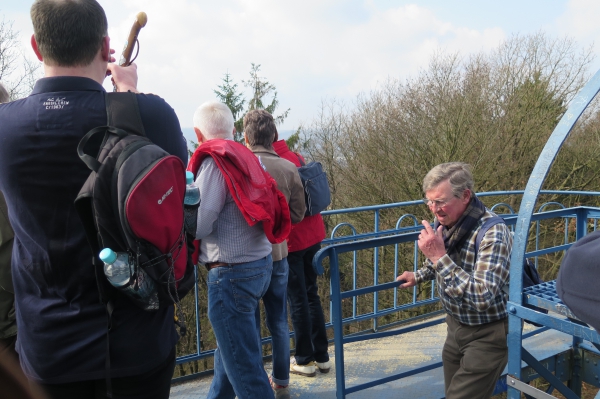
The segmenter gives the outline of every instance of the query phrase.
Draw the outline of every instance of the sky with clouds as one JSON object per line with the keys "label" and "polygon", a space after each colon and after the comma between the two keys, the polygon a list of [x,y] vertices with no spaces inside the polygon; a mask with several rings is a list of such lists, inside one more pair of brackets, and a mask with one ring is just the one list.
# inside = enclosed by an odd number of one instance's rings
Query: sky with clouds
{"label": "sky with clouds", "polygon": [[[292,108],[280,130],[296,129],[301,123],[309,123],[317,114],[322,100],[335,99],[351,104],[358,94],[368,92],[390,77],[402,80],[417,75],[420,69],[426,68],[433,53],[439,50],[467,54],[492,49],[513,34],[527,34],[542,31],[551,36],[574,38],[582,47],[592,44],[600,35],[600,2],[596,0],[423,0],[415,1],[393,0],[308,0],[300,1],[253,0],[215,1],[183,0],[99,0],[107,14],[112,47],[120,51],[136,14],[144,10],[148,16],[148,24],[140,33],[140,53],[138,59],[139,90],[158,94],[173,106],[183,127],[192,127],[192,114],[199,104],[216,98],[213,92],[227,71],[238,85],[248,78],[251,63],[261,64],[261,74],[277,87],[280,109]],[[29,55],[29,40],[32,33],[29,11],[32,0],[0,0],[0,18],[13,22],[13,29],[18,30]],[[592,73],[600,67],[598,58],[592,66]]]}

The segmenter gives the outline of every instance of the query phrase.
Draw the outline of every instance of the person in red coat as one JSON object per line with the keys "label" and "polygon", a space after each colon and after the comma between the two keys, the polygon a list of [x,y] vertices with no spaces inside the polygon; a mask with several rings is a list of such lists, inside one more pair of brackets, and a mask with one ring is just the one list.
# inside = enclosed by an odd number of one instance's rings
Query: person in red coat
{"label": "person in red coat", "polygon": [[[328,351],[328,341],[321,301],[318,294],[317,275],[312,266],[313,257],[319,251],[321,242],[325,237],[325,228],[321,214],[307,216],[299,223],[294,225],[288,239],[288,255],[289,271],[287,293],[295,336],[296,351],[289,370],[295,374],[311,377],[316,376],[316,369],[323,373],[329,372],[330,366]],[[299,167],[304,160],[301,155],[293,152],[288,148],[285,140],[279,140],[273,143],[273,148],[279,156],[290,161]]]}

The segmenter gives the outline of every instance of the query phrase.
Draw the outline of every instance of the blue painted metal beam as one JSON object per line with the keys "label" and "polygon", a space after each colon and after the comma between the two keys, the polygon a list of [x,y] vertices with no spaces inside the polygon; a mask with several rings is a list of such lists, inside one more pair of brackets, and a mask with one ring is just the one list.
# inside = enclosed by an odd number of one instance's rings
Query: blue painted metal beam
{"label": "blue painted metal beam", "polygon": [[[517,220],[511,259],[511,268],[510,301],[517,304],[522,305],[522,271],[529,229],[535,205],[543,183],[558,152],[568,135],[581,115],[600,89],[600,70],[593,77],[574,98],[544,147],[528,181],[521,203]],[[521,349],[522,345],[521,328],[521,319],[514,315],[509,315],[509,325],[508,342],[509,350],[508,373],[521,379]],[[508,393],[508,399],[520,399],[520,392],[510,387]]]}

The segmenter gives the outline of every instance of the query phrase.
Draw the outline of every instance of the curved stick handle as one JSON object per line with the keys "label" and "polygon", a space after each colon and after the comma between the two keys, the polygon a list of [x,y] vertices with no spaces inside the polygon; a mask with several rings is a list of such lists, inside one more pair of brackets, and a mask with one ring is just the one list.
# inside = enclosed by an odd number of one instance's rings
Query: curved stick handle
{"label": "curved stick handle", "polygon": [[119,63],[120,66],[127,66],[131,64],[131,56],[139,33],[142,28],[146,25],[147,21],[147,16],[145,12],[140,12],[136,15],[136,19],[132,26],[127,40],[125,43]]}

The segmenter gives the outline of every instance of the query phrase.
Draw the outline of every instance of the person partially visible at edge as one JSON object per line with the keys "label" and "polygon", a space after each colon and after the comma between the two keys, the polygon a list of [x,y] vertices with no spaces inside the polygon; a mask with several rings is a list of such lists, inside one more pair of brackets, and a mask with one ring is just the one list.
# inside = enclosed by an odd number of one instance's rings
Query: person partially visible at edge
{"label": "person partially visible at edge", "polygon": [[[107,396],[107,334],[110,345],[110,374],[113,397],[168,398],[175,362],[175,345],[178,339],[171,307],[152,312],[142,311],[125,297],[115,300],[110,330],[107,323],[107,310],[100,300],[92,264],[92,256],[83,228],[74,207],[74,200],[91,171],[77,156],[77,146],[83,136],[94,127],[106,125],[105,91],[101,84],[109,73],[119,91],[137,92],[137,73],[135,64],[125,68],[114,64],[104,9],[94,0],[36,0],[30,9],[34,32],[31,42],[34,52],[43,63],[44,77],[37,81],[32,92],[27,98],[0,105],[0,189],[5,196],[14,233],[14,248],[12,260],[17,322],[19,332],[16,347],[23,370],[29,379],[40,383],[51,398],[98,398]],[[186,144],[174,111],[163,99],[155,95],[136,94],[140,113],[147,137],[168,152],[187,162]]]}
{"label": "person partially visible at edge", "polygon": [[[13,243],[13,231],[10,225],[8,217],[8,212],[3,193],[0,190],[0,357],[8,356],[12,356],[16,359],[18,355],[15,350],[15,346],[17,335],[17,329],[14,302],[14,293],[11,270],[11,259]],[[0,82],[0,103],[6,103],[10,100],[9,95],[5,87]]]}
{"label": "person partially visible at edge", "polygon": [[[18,355],[15,349],[15,345],[17,337],[17,329],[14,302],[14,293],[11,269],[11,259],[14,235],[9,221],[7,208],[3,193],[0,190],[0,382],[3,398],[10,399],[45,399],[46,397],[36,385],[29,382],[23,373],[18,363]],[[9,93],[0,82],[0,104],[10,101]]]}
{"label": "person partially visible at edge", "polygon": [[[270,377],[271,384],[275,392],[276,399],[289,398],[290,348],[287,306],[288,262],[287,260],[288,252],[287,242],[272,245],[273,269],[268,290],[263,298],[266,314],[266,323],[272,338],[273,371]],[[267,171],[275,180],[280,191],[284,194],[289,206],[292,224],[302,222],[306,210],[303,186],[296,166],[289,161],[282,158],[273,150],[273,142],[277,140],[278,134],[272,115],[264,110],[252,110],[245,115],[243,119],[245,141],[247,146],[258,158]],[[260,312],[257,307],[257,321],[260,322]]]}
{"label": "person partially visible at edge", "polygon": [[193,122],[199,145],[192,156],[188,168],[196,177],[195,181],[200,191],[200,204],[198,209],[196,238],[200,240],[199,260],[208,269],[208,316],[217,340],[217,348],[214,355],[214,375],[207,398],[231,399],[274,398],[274,394],[263,366],[259,326],[255,317],[260,301],[269,287],[273,268],[272,243],[282,243],[289,234],[291,227],[290,216],[284,195],[277,190],[276,183],[261,166],[258,160],[250,150],[233,140],[234,122],[230,109],[224,104],[216,102],[206,102],[195,111]]}
{"label": "person partially visible at edge", "polygon": [[484,235],[477,254],[475,248],[476,236],[486,220],[496,215],[487,209],[475,195],[473,178],[470,165],[458,162],[451,162],[438,165],[428,172],[423,181],[424,201],[435,216],[434,227],[426,220],[422,221],[424,228],[418,237],[418,247],[426,258],[424,266],[415,272],[404,271],[397,279],[407,281],[399,287],[408,288],[435,278],[439,297],[446,312],[447,335],[442,354],[446,399],[474,399],[491,397],[495,386],[507,362],[508,356],[506,337],[508,327],[506,306],[507,296],[502,289],[509,281],[510,256],[512,247],[512,236],[505,223],[497,224],[489,229]]}
{"label": "person partially visible at edge", "polygon": [[[288,257],[289,271],[287,293],[294,333],[295,347],[295,354],[290,369],[292,373],[303,376],[314,377],[317,369],[324,373],[330,372],[330,365],[328,351],[328,341],[321,301],[318,292],[317,275],[312,265],[313,256],[320,250],[322,241],[325,237],[325,227],[321,214],[305,216],[302,222],[294,226],[288,240]],[[288,160],[298,167],[305,161],[301,155],[291,151],[284,140],[280,140],[273,143],[273,148],[278,155]]]}
{"label": "person partially visible at edge", "polygon": [[0,357],[11,356],[17,359],[18,356],[15,350],[15,345],[17,337],[17,328],[14,301],[14,293],[11,270],[11,260],[14,235],[8,217],[8,212],[3,193],[0,190]]}

